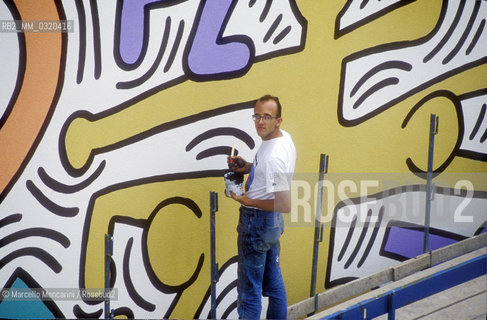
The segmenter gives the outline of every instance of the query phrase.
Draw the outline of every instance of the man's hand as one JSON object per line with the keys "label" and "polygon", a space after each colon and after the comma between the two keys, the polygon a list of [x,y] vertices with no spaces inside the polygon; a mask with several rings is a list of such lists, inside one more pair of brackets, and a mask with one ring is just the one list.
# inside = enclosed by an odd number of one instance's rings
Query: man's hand
{"label": "man's hand", "polygon": [[229,157],[227,158],[227,162],[229,169],[235,172],[247,174],[245,173],[249,173],[251,168],[252,164],[245,161],[242,157],[238,156],[232,156],[234,157]]}
{"label": "man's hand", "polygon": [[231,198],[238,202],[242,205],[248,205],[248,199],[249,199],[246,194],[240,195],[242,196],[237,196],[235,193],[231,192],[230,191],[231,197]]}
{"label": "man's hand", "polygon": [[230,191],[230,196],[227,195],[227,191],[226,188],[224,193],[226,197],[231,198],[243,205],[245,205],[248,201],[248,197],[244,194],[240,196],[237,196],[234,192]]}

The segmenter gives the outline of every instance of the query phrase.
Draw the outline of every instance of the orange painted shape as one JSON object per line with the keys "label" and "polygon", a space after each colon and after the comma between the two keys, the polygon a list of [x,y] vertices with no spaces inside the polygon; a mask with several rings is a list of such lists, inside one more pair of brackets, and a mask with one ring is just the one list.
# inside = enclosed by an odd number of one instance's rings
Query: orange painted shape
{"label": "orange painted shape", "polygon": [[[26,50],[26,64],[24,80],[17,100],[10,114],[0,132],[0,193],[2,192],[21,167],[36,139],[50,110],[58,83],[62,50],[62,33],[41,33],[25,32]],[[55,1],[42,0],[17,0],[15,4],[23,20],[60,20]]]}

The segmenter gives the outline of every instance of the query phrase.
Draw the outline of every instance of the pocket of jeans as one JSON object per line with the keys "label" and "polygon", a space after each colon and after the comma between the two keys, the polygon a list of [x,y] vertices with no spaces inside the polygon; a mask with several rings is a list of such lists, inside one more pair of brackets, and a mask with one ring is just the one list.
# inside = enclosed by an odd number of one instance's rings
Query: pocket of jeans
{"label": "pocket of jeans", "polygon": [[281,234],[280,227],[275,227],[273,228],[266,228],[257,233],[253,239],[252,244],[253,248],[258,252],[265,252],[269,250],[272,246],[278,242]]}

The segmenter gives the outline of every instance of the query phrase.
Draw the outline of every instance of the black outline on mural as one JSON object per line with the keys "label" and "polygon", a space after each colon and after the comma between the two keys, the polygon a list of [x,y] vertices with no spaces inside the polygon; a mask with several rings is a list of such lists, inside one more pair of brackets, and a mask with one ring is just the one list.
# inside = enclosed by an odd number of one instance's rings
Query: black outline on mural
{"label": "black outline on mural", "polygon": [[[59,63],[59,69],[58,80],[51,104],[41,127],[27,154],[16,172],[7,184],[4,190],[0,194],[0,205],[13,186],[17,181],[32,157],[46,131],[51,119],[60,97],[64,81],[64,74],[66,63],[67,41],[67,33],[61,33],[61,51]],[[54,0],[58,14],[60,20],[66,20],[65,12],[64,12],[61,0]],[[25,53],[25,46],[24,48],[24,55]],[[25,63],[23,67],[25,69]]]}
{"label": "black outline on mural", "polygon": [[[259,62],[280,56],[286,55],[293,54],[303,51],[305,47],[307,32],[307,25],[308,23],[306,19],[301,13],[297,4],[295,0],[289,0],[290,8],[294,16],[299,23],[302,28],[301,37],[301,42],[298,46],[290,47],[269,53],[258,57],[254,57],[253,60],[255,62]],[[238,0],[234,0],[235,4]]]}
{"label": "black outline on mural", "polygon": [[[80,262],[80,270],[79,274],[80,278],[80,288],[85,288],[85,275],[86,253],[89,236],[92,217],[94,206],[97,199],[107,194],[120,190],[156,182],[165,182],[182,180],[215,177],[222,177],[227,170],[215,170],[213,171],[204,171],[173,174],[169,174],[160,176],[156,176],[127,182],[116,185],[113,185],[93,194],[89,202],[84,224],[82,238]],[[173,292],[174,288],[179,288],[179,286],[175,287],[170,286],[166,286],[164,290],[171,290],[168,292]],[[128,217],[123,217],[124,221],[131,221],[136,219]],[[167,199],[162,202],[158,205],[167,205],[163,202],[169,200]],[[156,280],[157,277],[153,279]]]}
{"label": "black outline on mural", "polygon": [[[388,251],[385,248],[389,239],[390,233],[392,228],[406,229],[416,231],[424,234],[424,226],[408,222],[401,221],[395,220],[390,220],[387,225],[383,240],[380,249],[380,256],[384,256],[402,262],[411,258],[394,252]],[[454,233],[440,229],[429,227],[429,235],[434,235],[453,240],[457,241],[461,241],[467,239],[467,237]]]}
{"label": "black outline on mural", "polygon": [[178,29],[176,34],[176,38],[174,42],[174,44],[171,50],[167,61],[165,65],[163,70],[164,72],[168,72],[173,64],[181,42],[184,31],[185,24],[184,20],[180,20]]}
{"label": "black outline on mural", "polygon": [[82,319],[89,319],[96,318],[96,319],[100,318],[103,314],[103,309],[98,309],[100,310],[90,313],[86,312],[80,308],[79,304],[75,304],[73,307],[73,313],[77,318]]}
{"label": "black outline on mural", "polygon": [[[204,253],[200,255],[197,265],[193,274],[186,282],[178,285],[168,285],[159,280],[150,263],[149,255],[147,247],[147,238],[149,229],[154,218],[163,207],[173,204],[180,204],[185,206],[193,212],[197,218],[201,218],[202,213],[197,204],[189,198],[177,197],[165,199],[158,204],[150,214],[147,219],[137,219],[127,216],[120,216],[114,215],[110,220],[108,227],[108,232],[113,235],[114,225],[117,222],[133,225],[143,229],[142,240],[142,255],[144,263],[145,271],[153,286],[163,293],[175,293],[176,295],[168,309],[165,318],[168,318],[176,306],[183,292],[196,281],[201,271],[204,261]],[[104,195],[123,189],[146,184],[150,182],[145,180],[151,180],[151,182],[159,182],[201,178],[206,177],[221,177],[225,171],[220,171],[207,171],[184,174],[171,174],[159,177],[153,177],[122,184],[118,186],[112,186],[94,194],[90,200],[83,229],[80,260],[79,283],[80,288],[85,288],[86,257],[89,238],[89,233],[95,201]],[[88,304],[97,304],[102,303],[95,301],[83,301]],[[132,300],[138,305],[144,302]]]}
{"label": "black outline on mural", "polygon": [[21,257],[27,256],[31,256],[41,261],[54,272],[57,273],[61,272],[63,268],[61,264],[50,254],[46,251],[42,249],[35,247],[24,247],[10,252],[1,259],[0,260],[0,269],[1,269],[14,260]]}
{"label": "black outline on mural", "polygon": [[100,23],[97,2],[96,0],[90,0],[90,6],[92,19],[93,37],[94,62],[94,71],[93,69],[95,79],[99,79],[101,75],[102,70],[101,55],[101,42],[100,27]]}
{"label": "black outline on mural", "polygon": [[16,223],[22,220],[22,214],[18,213],[14,214],[12,214],[0,220],[0,228],[1,228],[13,223]]}
{"label": "black outline on mural", "polygon": [[[237,309],[238,305],[238,301],[234,301],[233,303],[229,305],[222,315],[222,319],[228,319],[230,313],[236,309]],[[235,280],[235,286],[237,285]]]}
{"label": "black outline on mural", "polygon": [[237,3],[235,0],[231,0],[232,2],[221,24],[221,27],[216,37],[215,42],[216,45],[223,45],[236,42],[244,44],[249,49],[249,58],[246,65],[239,69],[227,72],[204,74],[198,74],[193,72],[189,65],[189,58],[190,53],[193,49],[193,43],[197,32],[200,26],[201,19],[207,0],[201,0],[195,17],[193,26],[190,33],[183,55],[183,69],[188,78],[192,80],[201,82],[215,80],[222,80],[242,77],[244,75],[249,71],[255,60],[255,48],[252,39],[245,35],[237,35],[235,36],[223,37],[223,33],[226,27],[234,9]]}
{"label": "black outline on mural", "polygon": [[474,235],[478,235],[484,232],[487,232],[487,219],[485,222],[481,224],[481,225],[474,234]]}
{"label": "black outline on mural", "polygon": [[[143,233],[143,243],[147,244],[148,240],[148,233],[154,219],[160,210],[166,206],[173,204],[178,204],[186,206],[199,219],[203,216],[202,212],[198,205],[191,199],[182,197],[172,197],[164,200],[157,205],[147,220],[148,225],[147,226]],[[183,292],[195,282],[202,269],[205,257],[203,253],[202,253],[199,258],[197,265],[193,274],[186,282],[176,286],[172,286],[164,284],[170,290],[176,291],[176,295],[163,318],[169,318],[177,304]],[[146,264],[146,271],[153,284],[156,283],[163,285],[151,267],[149,269]],[[149,257],[147,245],[145,245],[142,249],[145,257]]]}
{"label": "black outline on mural", "polygon": [[140,66],[146,55],[149,41],[150,19],[150,11],[153,9],[157,9],[171,7],[183,3],[188,0],[167,0],[159,1],[147,4],[144,6],[143,25],[144,30],[143,31],[142,47],[138,59],[133,63],[126,63],[121,56],[120,50],[121,34],[121,22],[123,6],[123,0],[118,0],[117,3],[115,19],[114,42],[114,50],[113,54],[115,62],[121,69],[126,71],[133,70]]}
{"label": "black outline on mural", "polygon": [[128,320],[129,319],[135,319],[135,316],[133,312],[130,308],[126,307],[121,307],[114,310],[114,317],[119,316],[126,316]]}
{"label": "black outline on mural", "polygon": [[[195,319],[201,319],[201,314],[210,296],[211,292],[211,287],[210,285],[204,296],[200,305],[196,311],[193,317]],[[217,307],[219,304],[231,290],[235,289],[238,281],[234,280],[218,294],[216,303]],[[226,261],[218,271],[221,276],[229,266],[238,262],[238,256],[234,256]],[[225,320],[231,312],[236,309],[237,305],[237,301],[233,302],[235,303],[230,304],[223,314],[221,318]],[[211,315],[209,314],[204,317],[210,319]]]}
{"label": "black outline on mural", "polygon": [[343,245],[338,255],[337,260],[338,261],[340,262],[342,260],[345,253],[348,247],[348,245],[353,235],[353,231],[354,232],[357,220],[357,216],[354,216],[353,218],[349,229]]}
{"label": "black outline on mural", "polygon": [[144,258],[144,263],[146,267],[146,271],[152,284],[162,292],[167,293],[174,293],[187,288],[195,281],[201,269],[204,258],[204,254],[200,255],[198,263],[192,276],[184,283],[177,285],[168,285],[160,281],[151,266],[149,260],[149,254],[147,246],[148,237],[148,233],[154,219],[156,217],[160,210],[167,206],[175,204],[183,205],[191,211],[199,220],[202,216],[202,212],[198,205],[191,199],[182,197],[171,197],[159,202],[151,212],[147,219],[137,219],[127,216],[113,216],[110,220],[108,228],[108,232],[113,235],[115,223],[121,223],[138,227],[143,229],[142,242],[143,244],[142,251]]}
{"label": "black outline on mural", "polygon": [[[80,110],[75,112],[67,118],[60,132],[58,144],[59,152],[61,163],[68,174],[74,177],[78,177],[84,174],[88,169],[90,167],[94,157],[93,152],[83,167],[79,169],[72,167],[68,159],[64,144],[66,138],[66,134],[70,124],[77,118],[84,118],[92,122],[99,120],[117,113],[151,96],[158,92],[166,89],[184,81],[183,77],[180,77],[166,83],[158,87],[153,88],[144,92],[139,95],[120,104],[114,107],[96,114],[93,114],[85,110]],[[118,144],[115,144],[115,147],[112,145],[100,149],[116,150]],[[136,135],[135,138],[145,133],[143,132]],[[130,140],[134,138],[134,137],[127,139]],[[124,143],[122,141],[118,143]],[[103,151],[98,153],[105,152]]]}
{"label": "black outline on mural", "polygon": [[[344,6],[339,12],[335,21],[335,25],[334,38],[335,40],[375,20],[393,11],[402,7],[411,4],[417,0],[401,0],[391,5],[387,6],[383,9],[378,11],[371,15],[368,15],[365,19],[358,20],[354,23],[340,30],[340,20],[347,11],[352,3],[358,0],[348,0]],[[362,4],[361,5],[361,9],[363,9]]]}
{"label": "black outline on mural", "polygon": [[[441,90],[435,91],[427,95],[414,105],[405,117],[401,126],[402,130],[406,128],[409,122],[417,111],[427,102],[435,98],[445,98],[450,100],[455,108],[456,116],[458,124],[458,134],[456,143],[447,159],[437,168],[433,170],[433,177],[434,177],[440,174],[449,166],[456,156],[467,158],[484,162],[487,161],[487,155],[485,154],[459,149],[464,138],[465,131],[463,114],[462,110],[461,101],[478,96],[487,95],[487,89],[480,89],[475,91],[456,96],[453,92],[446,90]],[[406,160],[406,165],[413,174],[424,179],[426,178],[426,171],[419,168],[409,156]]]}
{"label": "black outline on mural", "polygon": [[375,225],[371,236],[362,256],[357,265],[359,269],[363,264],[368,256],[372,248],[378,233],[380,225],[382,224],[382,222],[384,215],[384,206],[382,206],[379,210],[378,216],[378,220]]}
{"label": "black outline on mural", "polygon": [[183,65],[183,69],[188,79],[199,82],[230,79],[242,77],[249,71],[253,64],[269,59],[285,55],[297,53],[304,50],[305,46],[307,31],[307,21],[301,14],[295,0],[289,0],[290,7],[296,19],[300,24],[302,28],[301,41],[299,45],[275,51],[256,57],[254,43],[250,37],[243,35],[238,35],[223,37],[223,33],[239,0],[233,0],[223,21],[219,32],[216,38],[216,45],[223,45],[228,43],[237,42],[246,45],[249,51],[249,59],[247,65],[238,70],[226,72],[206,74],[197,74],[192,71],[188,64],[188,58],[189,54],[192,49],[194,39],[199,26],[206,0],[202,0],[200,3],[184,52]]}
{"label": "black outline on mural", "polygon": [[[86,58],[86,51],[87,47],[86,43],[87,39],[86,32],[87,32],[86,23],[86,13],[83,2],[82,0],[76,0],[75,5],[78,17],[79,25],[79,41],[78,65],[76,81],[78,85],[83,81]],[[101,47],[100,24],[98,9],[96,0],[90,0],[90,8],[91,12],[93,36],[94,70],[94,78],[98,80],[101,75],[102,66],[101,65]]]}
{"label": "black outline on mural", "polygon": [[[204,141],[212,138],[216,136],[233,136],[238,139],[242,141],[252,150],[253,150],[255,146],[255,142],[252,137],[242,130],[237,128],[231,127],[220,127],[218,128],[211,129],[197,136],[191,141],[187,145],[185,150],[188,151],[192,150],[195,146]],[[196,155],[196,160],[200,160],[206,158],[217,155],[230,155],[232,148],[228,146],[219,146],[204,150]],[[236,155],[238,155],[238,150],[239,149],[235,148],[234,153]]]}
{"label": "black outline on mural", "polygon": [[[469,136],[469,140],[472,141],[475,137],[476,136],[485,117],[487,105],[487,103],[484,103],[481,108],[481,110],[478,118],[475,125],[471,132]],[[484,136],[485,136],[485,132],[479,141],[481,142],[485,141]]]}
{"label": "black outline on mural", "polygon": [[[82,244],[82,251],[80,259],[80,288],[84,288],[85,284],[85,278],[86,250],[88,241],[91,219],[96,199],[106,194],[134,186],[146,184],[154,182],[173,181],[188,179],[194,179],[210,177],[221,177],[228,170],[210,170],[205,171],[163,175],[150,177],[127,182],[111,186],[92,195],[88,208],[83,229]],[[255,103],[255,99],[251,101],[230,105],[206,111],[162,124],[118,143],[114,145],[99,149],[90,156],[91,160],[84,166],[86,170],[90,167],[94,157],[96,154],[114,150],[147,138],[161,132],[190,124],[200,120],[246,109],[252,109]],[[62,131],[65,135],[71,121],[81,116],[86,118],[90,121],[95,121],[107,116],[105,112],[101,114],[93,115],[86,111],[78,111],[73,114],[65,123]],[[241,133],[235,127],[231,132],[221,131],[219,127],[214,131],[210,130],[193,138],[192,143],[199,142],[199,140],[207,138],[208,132],[219,135],[226,134],[240,137]],[[173,311],[185,287],[178,286],[177,295],[169,309],[167,316]],[[193,282],[195,281],[202,265],[204,256],[201,256],[198,269],[194,276]],[[240,139],[248,145],[255,146],[255,142],[247,138]],[[146,272],[150,273],[150,265],[146,266]],[[118,313],[125,312],[125,311],[119,309]],[[153,281],[158,278],[154,275]],[[61,137],[60,142],[65,141]],[[132,218],[126,217],[127,221]],[[87,300],[86,303],[91,304]]]}
{"label": "black outline on mural", "polygon": [[[20,93],[25,74],[26,62],[26,42],[24,33],[18,31],[17,35],[19,52],[18,63],[18,67],[17,72],[16,83],[13,91],[11,95],[10,99],[4,112],[0,119],[0,131],[4,125],[7,121],[9,116],[13,109]],[[14,20],[21,20],[20,14],[17,9],[13,1],[5,0],[3,1],[9,10],[11,15]]]}
{"label": "black outline on mural", "polygon": [[[70,175],[75,177],[80,176],[87,170],[87,165],[91,164],[93,157],[91,156],[87,163],[80,169],[76,169],[67,164],[69,163],[63,144],[70,123],[76,116],[83,117],[89,120],[94,121],[113,114],[151,96],[156,93],[181,83],[189,79],[200,81],[204,81],[221,80],[220,75],[210,74],[204,76],[204,79],[194,79],[189,71],[189,68],[185,67],[187,58],[183,58],[183,69],[186,74],[148,90],[131,99],[124,102],[117,106],[94,115],[86,111],[77,111],[67,119],[65,124],[61,130],[59,143],[60,157],[64,168]],[[307,21],[300,13],[295,1],[291,0],[290,5],[294,15],[301,24],[302,28],[302,44],[292,48],[288,48],[254,58],[252,63],[258,62],[286,54],[291,54],[304,50],[307,30]],[[114,50],[114,54],[115,60],[120,67],[125,70],[130,70],[136,68],[142,61],[145,56],[146,44],[140,59],[136,64],[123,66],[123,62],[118,51],[120,38],[115,35]],[[158,2],[149,5],[149,9],[167,7],[184,2],[183,0]],[[117,4],[117,17],[115,25],[115,34],[120,35],[120,28],[121,10],[120,1]],[[187,57],[188,51],[191,45],[192,37],[190,36],[186,45],[184,57]],[[244,74],[234,73],[232,77],[229,73],[227,78],[241,77]],[[148,16],[145,20],[147,32],[144,33],[144,37],[148,37]],[[193,38],[195,30],[192,30]],[[145,15],[149,14],[147,9]],[[79,47],[83,46],[82,42]],[[232,5],[236,5],[235,1]],[[146,39],[143,43],[147,43]]]}
{"label": "black outline on mural", "polygon": [[[348,269],[357,255],[361,247],[362,247],[363,241],[368,230],[370,222],[370,218],[371,218],[373,212],[370,208],[367,213],[367,217],[364,225],[358,239],[357,244],[353,249],[353,250],[346,262],[344,266],[344,269]],[[383,209],[383,206],[380,208]]]}
{"label": "black outline on mural", "polygon": [[133,80],[121,82],[121,81],[116,84],[116,89],[128,89],[133,88],[139,86],[148,80],[155,72],[159,66],[161,62],[165,52],[168,46],[168,42],[171,30],[171,15],[166,18],[163,36],[159,50],[156,58],[151,67],[140,77]]}
{"label": "black outline on mural", "polygon": [[[477,16],[480,9],[480,1],[476,1],[474,9],[472,12],[471,17],[465,30],[462,36],[457,44],[452,50],[444,59],[442,63],[445,64],[449,63],[459,52],[465,43],[467,36],[469,35]],[[475,39],[475,35],[470,45],[467,49],[467,50],[471,48],[473,49],[474,43],[476,43]],[[476,36],[477,34],[480,36],[477,31]]]}
{"label": "black outline on mural", "polygon": [[[460,101],[456,95],[450,91],[446,90],[441,90],[430,93],[423,98],[413,106],[404,119],[400,128],[405,129],[415,113],[417,111],[427,102],[435,98],[439,98],[440,97],[449,99],[455,107],[456,117],[458,125],[458,134],[456,143],[447,159],[437,168],[432,170],[432,177],[435,177],[442,173],[451,163],[459,153],[459,148],[463,139],[464,127],[463,115]],[[421,178],[426,179],[426,170],[421,170],[409,156],[405,161],[408,168],[413,174]]]}
{"label": "black outline on mural", "polygon": [[468,56],[476,45],[485,27],[486,21],[486,19],[483,19],[480,24],[478,29],[465,53]]}
{"label": "black outline on mural", "polygon": [[130,273],[130,257],[131,251],[133,244],[134,239],[135,238],[131,237],[126,244],[124,253],[123,258],[123,280],[128,293],[131,299],[141,308],[147,311],[152,312],[155,310],[156,306],[143,298],[137,291],[132,280]]}
{"label": "black outline on mural", "polygon": [[[145,184],[156,182],[172,181],[213,177],[221,177],[228,171],[224,169],[222,170],[211,170],[170,174],[148,177],[121,183],[110,186],[95,193],[91,197],[88,206],[83,228],[79,272],[79,284],[80,288],[85,288],[85,275],[86,253],[90,231],[90,227],[95,201],[104,195],[123,189]],[[96,154],[114,150],[141,140],[164,131],[190,124],[200,120],[232,112],[253,108],[255,100],[217,108],[165,123],[112,145],[96,150]],[[65,123],[61,132],[60,145],[60,156],[63,166],[70,172],[76,172],[76,169],[69,169],[70,165],[67,161],[67,156],[63,151],[61,142],[65,140],[63,137],[66,133],[71,121],[81,116],[86,118],[90,121],[95,121],[110,115],[105,112],[94,115],[86,111],[78,111],[71,115]],[[93,151],[89,160],[83,167],[85,172],[91,166],[94,156]],[[116,114],[116,107],[108,111]],[[172,309],[176,306],[177,301],[175,299]],[[85,302],[90,304],[90,300]]]}
{"label": "black outline on mural", "polygon": [[[262,23],[266,18],[269,12],[272,5],[273,0],[266,0],[266,3],[263,10],[262,11],[261,15],[259,17],[259,21]],[[254,6],[256,2],[251,0],[249,3],[249,6],[250,8]]]}
{"label": "black outline on mural", "polygon": [[[283,15],[281,14],[278,15],[278,16],[271,25],[268,30],[264,36],[263,41],[265,43],[269,41],[271,37],[277,29],[277,28],[280,24],[282,20]],[[287,27],[287,28],[283,30],[284,33],[287,29],[287,33],[289,33],[290,29],[290,26]]]}
{"label": "black outline on mural", "polygon": [[86,188],[98,178],[102,173],[106,165],[106,161],[104,159],[92,174],[83,181],[77,184],[73,185],[67,185],[60,182],[49,176],[43,167],[38,167],[38,174],[43,183],[48,187],[53,190],[60,193],[69,194],[75,193],[80,191]]}
{"label": "black outline on mural", "polygon": [[93,114],[85,110],[77,111],[67,118],[60,132],[59,145],[59,155],[63,166],[68,173],[74,177],[78,177],[84,174],[91,166],[96,155],[115,150],[142,140],[154,135],[204,119],[236,111],[253,108],[255,100],[250,101],[234,104],[203,111],[203,112],[163,123],[145,131],[141,132],[121,141],[116,142],[116,143],[92,150],[85,164],[79,169],[72,167],[68,159],[67,152],[64,143],[66,139],[66,135],[70,125],[73,121],[79,118],[83,118],[90,122],[94,122],[114,114],[128,106],[135,102],[129,101],[124,103],[114,108],[98,114]]}
{"label": "black outline on mural", "polygon": [[[171,30],[171,17],[167,16],[165,25],[163,37],[159,51],[157,56],[152,65],[143,75],[138,78],[129,81],[119,82],[115,85],[117,89],[130,89],[141,85],[145,82],[149,80],[158,68],[161,62],[168,47],[168,41],[170,36]],[[167,62],[164,68],[164,72],[168,72],[171,67],[180,44],[184,30],[184,20],[181,20],[177,31],[176,38],[171,51]]]}
{"label": "black outline on mural", "polygon": [[31,228],[25,229],[11,233],[4,237],[0,239],[0,249],[7,245],[16,241],[30,237],[37,237],[49,239],[57,242],[65,248],[68,248],[72,242],[65,235],[59,232],[52,229],[45,228],[39,227]]}
{"label": "black outline on mural", "polygon": [[[326,273],[324,285],[326,289],[355,280],[358,277],[343,277],[330,281],[332,265],[333,263],[333,255],[335,244],[334,242],[337,222],[337,213],[340,209],[349,205],[356,205],[362,203],[363,201],[378,200],[388,197],[407,192],[425,192],[427,186],[423,184],[415,184],[413,185],[406,185],[381,191],[377,193],[363,197],[349,198],[338,203],[333,210],[333,216],[331,222],[328,253],[326,263]],[[435,186],[434,191],[435,194],[455,195],[462,197],[466,197],[468,192],[464,189],[457,189]],[[487,191],[482,191],[474,190],[471,196],[475,198],[487,199]],[[367,256],[364,254],[361,259],[362,263],[365,261]],[[439,234],[444,231],[435,228],[435,232]],[[398,221],[406,226],[407,222],[406,222]],[[483,229],[480,229],[475,232],[478,232]],[[458,194],[454,194],[456,190]],[[393,256],[389,258],[395,259]],[[381,211],[385,214],[387,212]]]}
{"label": "black outline on mural", "polygon": [[[485,154],[478,153],[471,151],[459,149],[457,154],[462,157],[473,159],[485,162],[487,162],[487,155]],[[458,96],[459,101],[468,99],[482,95],[486,95],[487,97],[487,88],[484,88],[479,90],[463,94]],[[485,143],[485,137],[487,134],[487,130],[486,130],[481,137],[481,143]],[[462,139],[463,141],[463,136]]]}
{"label": "black outline on mural", "polygon": [[[25,271],[22,267],[18,267],[12,274],[4,286],[3,290],[10,289],[17,279],[19,279],[26,284],[28,288],[35,289],[42,288],[27,271]],[[55,318],[65,318],[64,314],[61,311],[55,302],[50,298],[46,296],[41,301],[48,310],[52,313]],[[4,296],[0,295],[0,304],[1,304]]]}
{"label": "black outline on mural", "polygon": [[57,204],[51,200],[45,195],[42,192],[31,180],[26,180],[26,187],[33,197],[40,204],[46,209],[50,212],[58,216],[68,218],[75,217],[79,212],[79,207],[63,207]]}
{"label": "black outline on mural", "polygon": [[84,71],[86,59],[86,15],[84,7],[82,0],[75,0],[75,5],[78,17],[79,26],[78,60],[78,64],[76,80],[77,84],[79,84],[83,81]]}
{"label": "black outline on mural", "polygon": [[[481,58],[472,62],[464,64],[459,67],[443,73],[436,77],[417,86],[393,99],[377,108],[358,118],[351,120],[345,119],[343,115],[343,99],[346,74],[346,66],[348,62],[373,54],[420,45],[425,43],[436,35],[444,21],[447,9],[448,0],[443,0],[441,12],[436,25],[432,31],[424,37],[410,41],[403,41],[384,44],[362,50],[354,53],[344,58],[341,63],[340,82],[338,97],[337,117],[340,124],[345,127],[350,127],[358,125],[374,117],[409,97],[430,87],[434,84],[438,83],[455,75],[487,63],[487,57]],[[452,25],[449,31],[451,32],[457,25]],[[445,37],[449,37],[448,33]]]}
{"label": "black outline on mural", "polygon": [[[391,60],[378,65],[370,70],[362,76],[352,89],[349,96],[353,97],[366,81],[375,75],[375,74],[385,70],[395,69],[400,70],[406,72],[410,72],[412,69],[412,65],[406,62],[398,60]],[[353,109],[357,109],[360,102],[364,100],[368,95],[369,91],[371,92],[376,91],[372,89],[379,89],[387,85],[392,85],[398,83],[398,79],[395,77],[384,80],[380,82],[392,81],[395,83],[383,83],[386,84],[378,88],[374,88],[377,84],[372,88],[362,95],[353,106]]]}

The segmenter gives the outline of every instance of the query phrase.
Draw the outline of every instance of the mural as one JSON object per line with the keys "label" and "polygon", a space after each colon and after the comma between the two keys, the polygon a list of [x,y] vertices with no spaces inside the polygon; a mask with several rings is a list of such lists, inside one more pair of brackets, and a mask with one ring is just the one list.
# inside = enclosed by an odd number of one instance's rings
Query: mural
{"label": "mural", "polygon": [[[487,141],[487,1],[460,0],[374,1],[238,0],[133,0],[119,1],[5,0],[0,2],[0,31],[2,71],[0,75],[0,280],[0,318],[103,318],[103,301],[83,297],[76,299],[12,299],[14,290],[89,289],[104,288],[104,235],[114,235],[110,285],[117,290],[117,298],[110,302],[116,316],[134,318],[209,318],[210,308],[209,190],[221,193],[216,220],[219,273],[217,318],[236,318],[236,203],[223,197],[226,158],[235,142],[236,153],[250,160],[261,143],[251,120],[255,99],[267,92],[278,96],[283,104],[283,128],[292,134],[298,153],[296,173],[316,173],[320,153],[330,154],[330,180],[363,179],[360,173],[381,172],[402,174],[394,185],[376,185],[365,194],[351,188],[345,197],[328,198],[325,214],[331,215],[320,248],[318,271],[319,291],[361,277],[421,253],[429,116],[433,112],[441,117],[434,162],[435,192],[430,245],[435,248],[487,231]],[[290,305],[309,296],[314,231],[311,225],[294,224],[288,214],[282,242],[282,265]],[[418,214],[397,214],[399,206]],[[23,22],[21,32],[11,25],[13,21]],[[47,22],[31,29],[33,22]],[[441,179],[454,182],[441,186]],[[458,216],[468,221],[456,223]]]}

